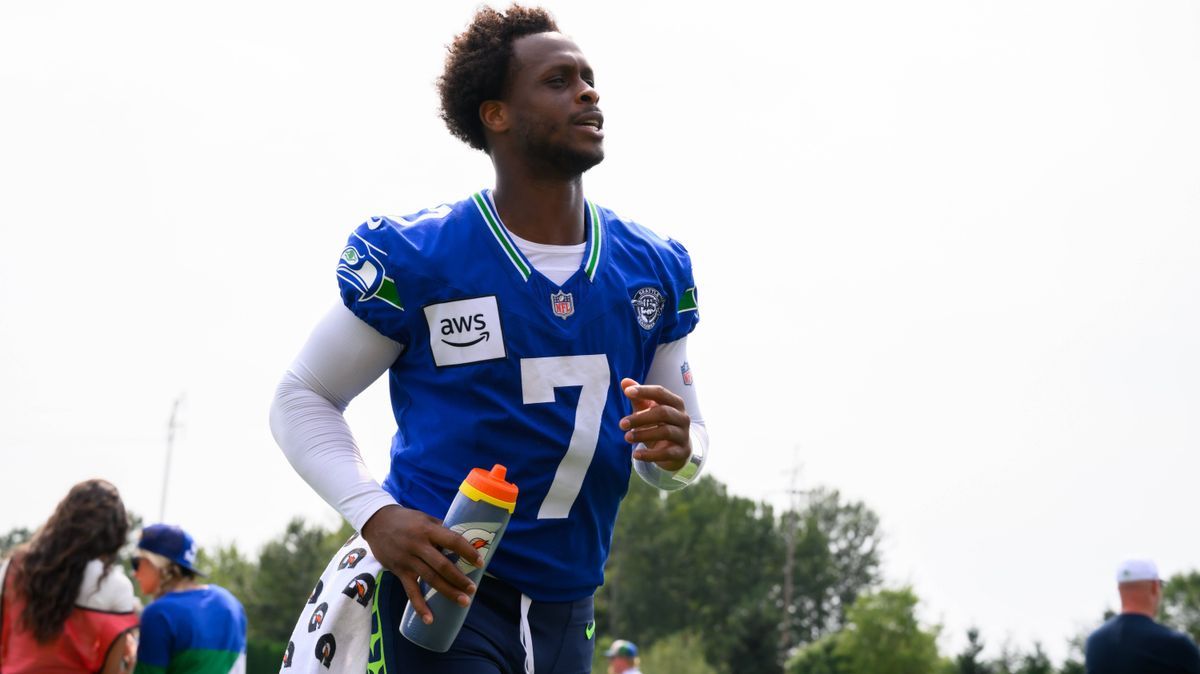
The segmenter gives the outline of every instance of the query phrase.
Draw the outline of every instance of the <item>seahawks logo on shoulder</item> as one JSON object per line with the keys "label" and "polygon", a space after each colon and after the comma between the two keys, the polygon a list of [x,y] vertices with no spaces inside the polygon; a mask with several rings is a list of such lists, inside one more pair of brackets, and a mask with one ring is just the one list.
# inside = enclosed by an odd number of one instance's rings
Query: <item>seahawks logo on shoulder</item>
{"label": "seahawks logo on shoulder", "polygon": [[403,310],[396,285],[392,279],[386,276],[385,268],[377,253],[386,254],[382,250],[370,244],[356,233],[342,252],[337,269],[337,276],[358,291],[361,301],[378,299],[397,309]]}

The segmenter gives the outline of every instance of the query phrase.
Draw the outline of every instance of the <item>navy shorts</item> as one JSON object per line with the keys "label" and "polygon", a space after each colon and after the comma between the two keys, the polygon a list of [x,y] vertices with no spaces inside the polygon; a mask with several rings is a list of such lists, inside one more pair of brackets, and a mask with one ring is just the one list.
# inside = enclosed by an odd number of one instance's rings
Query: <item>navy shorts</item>
{"label": "navy shorts", "polygon": [[437,653],[413,644],[398,631],[408,600],[400,581],[388,571],[382,571],[379,584],[378,611],[373,619],[372,650],[368,672],[380,671],[393,674],[589,674],[594,648],[594,609],[592,596],[569,602],[532,602],[512,586],[496,578],[485,576],[479,584],[471,609],[455,641],[446,653]]}

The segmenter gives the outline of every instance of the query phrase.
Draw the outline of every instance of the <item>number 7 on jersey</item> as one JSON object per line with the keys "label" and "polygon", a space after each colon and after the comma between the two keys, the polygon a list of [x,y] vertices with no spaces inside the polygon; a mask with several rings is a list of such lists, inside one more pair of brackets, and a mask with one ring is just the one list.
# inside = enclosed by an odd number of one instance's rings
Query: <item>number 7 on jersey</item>
{"label": "number 7 on jersey", "polygon": [[600,432],[600,425],[611,379],[607,357],[603,354],[531,358],[520,359],[523,403],[528,405],[555,402],[554,388],[581,386],[575,418],[575,425],[565,454],[556,471],[554,479],[538,512],[538,519],[560,519],[567,518],[594,456]]}

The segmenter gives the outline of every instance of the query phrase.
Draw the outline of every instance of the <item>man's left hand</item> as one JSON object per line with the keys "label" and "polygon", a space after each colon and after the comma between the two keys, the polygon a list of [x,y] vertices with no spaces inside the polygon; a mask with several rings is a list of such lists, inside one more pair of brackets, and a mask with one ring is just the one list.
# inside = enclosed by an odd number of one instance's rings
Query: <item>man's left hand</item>
{"label": "man's left hand", "polygon": [[641,443],[645,446],[634,451],[633,458],[655,463],[665,471],[677,471],[685,465],[691,454],[690,435],[690,418],[687,413],[682,398],[664,387],[656,385],[642,385],[630,378],[623,378],[620,384],[622,391],[632,401],[633,413],[620,421],[620,428],[626,431],[625,440],[631,443]]}

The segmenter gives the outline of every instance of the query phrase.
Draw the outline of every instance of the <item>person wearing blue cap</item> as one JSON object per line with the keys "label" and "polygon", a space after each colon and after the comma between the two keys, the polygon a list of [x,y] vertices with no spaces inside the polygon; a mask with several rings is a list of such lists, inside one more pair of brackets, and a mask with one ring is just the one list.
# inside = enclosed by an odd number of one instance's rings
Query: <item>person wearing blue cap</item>
{"label": "person wearing blue cap", "polygon": [[1117,580],[1122,609],[1121,613],[1109,620],[1088,637],[1085,648],[1085,665],[1087,674],[1200,674],[1200,651],[1188,636],[1159,624],[1155,620],[1161,606],[1164,582],[1152,560],[1132,559],[1122,563],[1118,569]]}
{"label": "person wearing blue cap", "polygon": [[608,674],[642,674],[638,668],[640,662],[637,646],[628,640],[618,639],[612,643],[604,653],[609,660]]}
{"label": "person wearing blue cap", "polygon": [[195,568],[197,549],[193,537],[176,525],[153,524],[143,529],[132,564],[135,578],[144,594],[154,597],[154,601],[143,611],[136,674],[184,673],[193,674],[244,674],[247,620],[242,604],[229,592],[216,584],[200,584],[196,578],[205,576]]}

